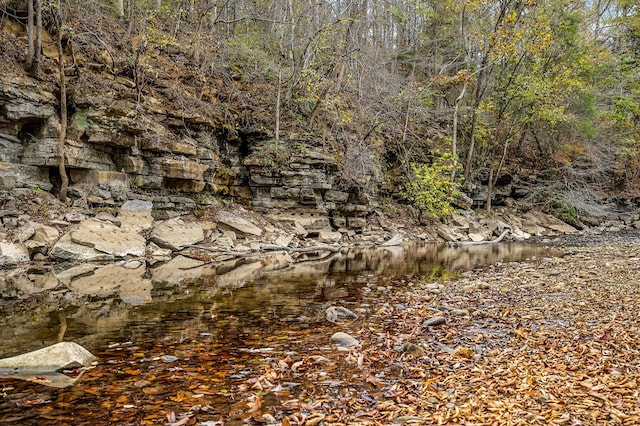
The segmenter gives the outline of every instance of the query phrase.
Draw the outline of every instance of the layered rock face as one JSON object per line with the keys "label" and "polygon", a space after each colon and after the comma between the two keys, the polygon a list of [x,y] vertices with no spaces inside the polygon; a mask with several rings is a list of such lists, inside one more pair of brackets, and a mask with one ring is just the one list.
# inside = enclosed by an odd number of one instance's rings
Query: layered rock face
{"label": "layered rock face", "polygon": [[[366,224],[366,215],[374,208],[368,195],[356,190],[350,191],[341,190],[337,183],[337,166],[334,156],[315,150],[307,149],[303,143],[293,143],[298,148],[285,160],[275,161],[261,151],[246,158],[243,163],[247,168],[254,206],[258,212],[267,214],[278,220],[297,222],[308,230],[339,229],[362,230]],[[281,162],[286,161],[286,168]]]}
{"label": "layered rock face", "polygon": [[[90,91],[84,83],[72,90],[65,153],[71,188],[93,187],[94,191],[79,191],[94,206],[116,206],[130,198],[127,194],[151,190],[179,192],[188,195],[207,193],[214,195],[250,194],[256,209],[284,220],[293,219],[312,230],[339,228],[360,230],[366,225],[365,216],[371,207],[367,196],[337,190],[334,182],[338,168],[333,156],[304,148],[277,166],[250,152],[257,141],[226,134],[213,116],[185,110],[179,111],[168,105],[174,105],[147,95],[143,104],[119,96],[108,90]],[[52,84],[20,76],[0,76],[0,190],[10,190],[16,187],[39,187],[45,190],[55,189],[58,179],[57,137],[60,126],[58,103]],[[305,146],[296,140],[296,146]]]}
{"label": "layered rock face", "polygon": [[[120,187],[150,189],[169,189],[181,192],[197,193],[205,191],[217,194],[233,194],[238,172],[227,166],[221,157],[214,121],[204,117],[161,108],[162,101],[150,98],[143,109],[132,100],[119,99],[110,92],[85,92],[77,89],[73,96],[65,151],[71,184],[97,184]],[[2,186],[6,189],[23,184],[36,184],[47,190],[52,187],[49,177],[57,166],[56,146],[60,121],[57,113],[58,101],[47,84],[24,77],[0,76],[0,144],[3,148],[0,153]],[[225,159],[229,165],[232,159]]]}

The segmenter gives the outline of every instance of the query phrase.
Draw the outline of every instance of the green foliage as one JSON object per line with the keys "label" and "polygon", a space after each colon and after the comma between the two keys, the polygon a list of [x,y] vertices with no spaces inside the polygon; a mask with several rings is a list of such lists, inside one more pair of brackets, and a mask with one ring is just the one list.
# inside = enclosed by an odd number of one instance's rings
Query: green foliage
{"label": "green foliage", "polygon": [[565,202],[556,200],[557,201],[552,202],[551,206],[554,211],[556,217],[557,217],[564,222],[573,225],[577,225],[577,209],[573,206]]}
{"label": "green foliage", "polygon": [[460,189],[461,183],[456,181],[451,181],[452,172],[458,167],[450,153],[440,154],[432,164],[420,164],[412,163],[410,164],[412,176],[411,180],[405,184],[403,195],[425,216],[430,219],[437,219],[448,216],[455,212],[452,202],[461,195]]}

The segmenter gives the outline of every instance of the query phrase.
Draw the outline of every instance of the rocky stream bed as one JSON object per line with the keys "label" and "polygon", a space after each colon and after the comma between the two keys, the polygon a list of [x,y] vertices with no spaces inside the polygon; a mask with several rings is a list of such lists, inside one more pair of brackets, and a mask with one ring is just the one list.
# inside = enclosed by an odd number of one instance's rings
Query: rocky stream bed
{"label": "rocky stream bed", "polygon": [[[638,424],[640,420],[638,345],[640,339],[638,286],[640,282],[640,234],[634,231],[583,236],[555,241],[564,249],[564,256],[536,258],[523,262],[499,263],[450,278],[412,274],[396,276],[359,276],[357,289],[342,295],[341,306],[356,314],[358,318],[345,318],[334,313],[301,319],[264,315],[251,324],[240,325],[233,317],[202,317],[180,336],[163,334],[131,342],[115,342],[107,347],[91,348],[101,361],[84,373],[73,387],[61,391],[32,383],[1,380],[0,421],[21,424],[107,424],[238,425],[242,424],[315,425],[471,424],[475,425],[558,424],[563,425]],[[347,347],[331,343],[335,333],[346,333],[358,342]]]}

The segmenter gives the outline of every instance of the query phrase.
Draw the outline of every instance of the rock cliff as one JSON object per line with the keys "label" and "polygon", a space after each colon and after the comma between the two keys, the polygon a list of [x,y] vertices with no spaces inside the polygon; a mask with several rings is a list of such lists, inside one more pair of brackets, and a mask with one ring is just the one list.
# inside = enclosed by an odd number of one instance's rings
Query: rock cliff
{"label": "rock cliff", "polygon": [[[71,195],[89,202],[94,207],[117,207],[137,192],[231,195],[243,196],[261,212],[285,219],[293,216],[313,229],[364,229],[366,222],[365,217],[371,210],[370,195],[356,191],[345,191],[336,184],[337,163],[335,153],[321,152],[303,140],[280,142],[281,158],[267,152],[275,141],[264,140],[265,135],[244,136],[228,135],[212,116],[206,116],[192,111],[169,109],[161,99],[148,98],[143,105],[121,98],[110,91],[89,91],[85,83],[72,92],[69,125],[65,150],[65,162],[71,186]],[[0,190],[36,186],[46,191],[55,190],[58,183],[57,135],[60,125],[55,85],[24,76],[4,75],[0,77]],[[172,200],[158,199],[158,207],[170,205]],[[196,205],[185,200],[184,205]]]}

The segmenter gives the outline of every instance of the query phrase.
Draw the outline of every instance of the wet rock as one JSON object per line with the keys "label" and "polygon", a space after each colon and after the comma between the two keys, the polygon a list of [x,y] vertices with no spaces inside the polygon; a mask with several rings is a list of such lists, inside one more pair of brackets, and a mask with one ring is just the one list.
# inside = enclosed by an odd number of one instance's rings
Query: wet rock
{"label": "wet rock", "polygon": [[75,277],[71,278],[68,286],[76,292],[87,295],[92,295],[105,296],[119,291],[122,299],[135,305],[143,303],[146,299],[150,300],[150,291],[152,286],[150,281],[142,278],[147,268],[143,266],[134,269],[128,268],[121,264],[117,264],[96,268],[89,272],[82,273],[78,270]]}
{"label": "wet rock", "polygon": [[434,317],[427,320],[421,325],[424,327],[433,327],[445,324],[447,320],[443,317],[441,317],[437,316],[439,317]]}
{"label": "wet rock", "polygon": [[350,347],[355,346],[360,344],[359,341],[348,334],[343,332],[335,332],[331,337],[331,342],[338,346],[345,347]]}
{"label": "wet rock", "polygon": [[[151,280],[145,279],[144,280],[141,275],[137,281],[126,282],[120,284],[119,296],[124,302],[133,306],[137,306],[152,302],[151,291],[153,287]],[[136,270],[144,272],[146,268],[142,266]],[[122,268],[126,268],[125,264]],[[133,273],[137,273],[134,269]]]}
{"label": "wet rock", "polygon": [[59,283],[59,281],[51,271],[39,270],[31,270],[25,274],[21,274],[14,279],[15,288],[22,292],[24,295],[34,294],[55,288]]}
{"label": "wet rock", "polygon": [[165,248],[169,248],[173,250],[181,250],[190,245],[196,244],[204,239],[204,232],[202,226],[198,223],[193,222],[191,223],[186,222],[179,218],[175,218],[164,221],[154,227],[151,236],[151,240],[159,246]]}
{"label": "wet rock", "polygon": [[192,279],[201,277],[204,262],[194,259],[179,255],[172,259],[168,262],[158,267],[151,269],[152,281],[157,284],[176,284],[184,280]]}
{"label": "wet rock", "polygon": [[405,342],[400,348],[400,353],[405,353],[412,356],[420,356],[423,354],[423,350],[418,346],[417,345],[410,342]]}
{"label": "wet rock", "polygon": [[351,320],[359,318],[355,313],[348,309],[340,306],[329,306],[325,311],[325,317],[328,321],[332,322],[336,322],[340,320]]}
{"label": "wet rock", "polygon": [[260,276],[261,276],[265,268],[261,261],[256,261],[250,263],[244,264],[225,273],[217,276],[216,285],[221,288],[228,287],[232,288],[239,286]]}

